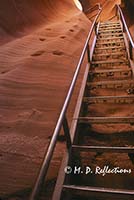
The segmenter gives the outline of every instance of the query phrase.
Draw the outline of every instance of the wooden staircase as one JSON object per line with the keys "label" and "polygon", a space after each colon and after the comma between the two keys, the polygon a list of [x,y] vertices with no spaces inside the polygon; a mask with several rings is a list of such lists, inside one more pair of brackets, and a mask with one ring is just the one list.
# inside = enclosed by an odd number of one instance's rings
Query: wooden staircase
{"label": "wooden staircase", "polygon": [[[103,200],[107,199],[112,200],[134,200],[134,167],[133,163],[134,147],[134,136],[131,131],[125,134],[121,129],[127,127],[134,130],[134,115],[128,115],[127,109],[130,109],[134,102],[134,82],[132,69],[131,69],[121,24],[120,21],[111,22],[109,21],[104,23],[100,23],[95,47],[92,58],[91,64],[88,68],[83,82],[74,117],[71,132],[72,133],[73,143],[69,153],[65,157],[62,164],[52,200]],[[83,102],[79,102],[81,98]]]}
{"label": "wooden staircase", "polygon": [[[43,185],[47,176],[60,131],[62,127],[65,135],[67,150],[62,162],[52,199],[53,200],[134,200],[134,113],[133,105],[134,101],[134,61],[133,57],[134,43],[130,32],[128,28],[122,11],[119,5],[116,5],[118,13],[116,17],[117,21],[109,21],[102,23],[98,22],[102,11],[101,5],[97,4],[98,10],[89,32],[71,83],[65,100],[58,119],[49,145],[44,158],[36,180],[29,200],[46,199],[45,196],[40,196],[43,189]],[[71,126],[69,126],[67,115],[68,108],[76,85],[81,67],[86,58],[88,62],[85,68],[85,71]],[[89,45],[93,35],[92,46]]]}

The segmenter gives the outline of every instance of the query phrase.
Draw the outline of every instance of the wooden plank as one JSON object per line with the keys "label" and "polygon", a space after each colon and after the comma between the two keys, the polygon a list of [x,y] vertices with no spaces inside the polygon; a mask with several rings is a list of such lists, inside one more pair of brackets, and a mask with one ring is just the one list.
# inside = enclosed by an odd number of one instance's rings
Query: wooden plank
{"label": "wooden plank", "polygon": [[124,71],[121,67],[121,69],[117,69],[105,70],[98,70],[90,71],[89,74],[89,79],[91,76],[91,80],[93,78],[117,78],[118,76],[118,80],[120,78],[127,78],[132,76],[132,72],[131,69],[127,69],[125,70],[124,68]]}
{"label": "wooden plank", "polygon": [[116,53],[118,49],[126,50],[125,46],[116,46],[118,47],[114,46],[110,46],[112,47],[98,47],[94,49],[97,50],[103,50],[116,49]]}
{"label": "wooden plank", "polygon": [[120,26],[121,28],[121,24],[120,23],[108,24],[103,23],[105,24],[100,23],[100,27],[116,27]]}
{"label": "wooden plank", "polygon": [[94,65],[99,64],[97,65],[102,64],[116,63],[126,63],[127,65],[128,61],[128,60],[124,58],[125,59],[113,59],[105,61],[92,61],[92,63],[90,64]]}
{"label": "wooden plank", "polygon": [[67,191],[72,193],[73,194],[79,195],[83,197],[86,197],[86,195],[89,199],[90,195],[94,195],[96,198],[96,196],[101,197],[105,197],[103,198],[110,197],[116,197],[115,199],[120,196],[127,197],[129,197],[129,200],[131,199],[132,200],[134,196],[134,190],[128,190],[108,188],[96,187],[81,186],[71,185],[64,185],[63,188],[64,191]]}
{"label": "wooden plank", "polygon": [[113,48],[112,46],[112,49],[110,45],[108,49],[108,46],[107,49],[105,45],[104,47],[96,47],[94,51],[94,53],[116,53],[118,50],[118,52],[122,52],[126,53],[125,47],[122,47],[118,48],[117,46]]}
{"label": "wooden plank", "polygon": [[102,26],[113,26],[120,25],[120,22],[113,22],[115,23],[110,22],[106,23],[107,22],[101,22],[100,24],[100,28]]}
{"label": "wooden plank", "polygon": [[118,32],[122,32],[122,29],[120,27],[119,29],[115,29],[103,30],[99,31],[99,35],[100,34],[104,33],[102,34],[107,33],[109,32],[110,33]]}
{"label": "wooden plank", "polygon": [[88,85],[89,89],[97,89],[101,88],[99,89],[105,89],[103,88],[108,89],[114,88],[117,89],[128,89],[132,87],[134,87],[134,80],[117,80],[113,81],[105,81],[91,82],[93,83],[87,82],[87,87]]}
{"label": "wooden plank", "polygon": [[134,125],[134,117],[80,117],[74,120],[78,120],[79,123],[90,124],[126,124],[126,123]]}
{"label": "wooden plank", "polygon": [[[123,43],[118,42],[120,43],[109,43],[105,44],[107,43],[100,44],[102,43],[98,44],[100,43],[96,43],[95,48],[101,48],[110,47],[114,47],[116,49],[116,53],[117,51],[116,47],[120,47],[124,48],[125,46],[126,45],[122,42]],[[108,48],[108,50],[109,50],[109,49]]]}
{"label": "wooden plank", "polygon": [[122,36],[118,36],[120,37],[113,37],[105,38],[101,38],[97,39],[97,41],[106,40],[114,40],[123,39],[124,41],[124,37]]}
{"label": "wooden plank", "polygon": [[105,29],[108,30],[106,29],[111,30],[117,30],[115,29],[123,31],[122,30],[122,29],[121,25],[108,26],[104,25],[105,26],[100,26],[99,29],[100,31]]}
{"label": "wooden plank", "polygon": [[117,32],[111,33],[112,32],[108,33],[102,33],[100,34],[99,32],[98,37],[99,38],[105,37],[106,39],[107,36],[112,37],[116,37],[117,36],[118,37],[123,35],[123,33],[121,32],[115,33]]}
{"label": "wooden plank", "polygon": [[117,43],[116,46],[119,47],[121,46],[124,47],[124,43],[125,44],[123,39],[121,39],[117,37],[116,36],[116,40],[113,36],[113,39],[109,37],[104,38],[106,37],[99,37],[97,41],[97,44],[106,44],[106,43],[115,45],[115,43]]}
{"label": "wooden plank", "polygon": [[107,22],[109,23],[105,22],[101,22],[100,25],[101,26],[107,25],[108,26],[120,25],[120,22],[113,22],[115,23]]}
{"label": "wooden plank", "polygon": [[134,190],[128,190],[124,189],[124,190],[112,188],[95,187],[82,186],[70,185],[64,185],[63,188],[63,190],[67,192],[71,192],[73,194],[79,195],[83,197],[88,197],[88,199],[90,195],[94,195],[96,198],[96,196],[100,198],[101,197],[106,198],[110,197],[115,198],[116,196],[116,200],[118,196],[122,197],[126,197],[130,199],[128,200],[133,200],[134,196]]}
{"label": "wooden plank", "polygon": [[114,26],[121,26],[120,23],[100,23],[100,27],[105,26],[111,26],[109,27]]}
{"label": "wooden plank", "polygon": [[97,41],[96,46],[99,45],[110,45],[108,44],[112,45],[115,44],[116,45],[120,44],[120,47],[122,45],[123,47],[124,43],[124,39],[123,41],[115,41],[111,40],[113,41],[104,41],[106,42]]}
{"label": "wooden plank", "polygon": [[105,61],[92,61],[92,64],[105,64],[110,63],[123,62],[128,62],[128,60],[124,58],[125,59],[112,59]]}
{"label": "wooden plank", "polygon": [[126,104],[130,104],[134,103],[134,95],[130,96],[105,96],[89,97],[84,97],[83,102],[90,104],[94,104],[109,103],[124,104],[124,103]]}
{"label": "wooden plank", "polygon": [[76,145],[72,145],[72,148],[75,153],[76,150],[76,152],[80,151],[95,152],[103,153],[105,152],[120,153],[134,153],[134,147],[115,147],[99,146],[84,146]]}
{"label": "wooden plank", "polygon": [[121,25],[108,26],[104,26],[106,25],[100,27],[101,30],[106,29],[121,29]]}
{"label": "wooden plank", "polygon": [[120,55],[118,52],[118,54],[115,52],[110,53],[109,51],[109,53],[105,53],[104,55],[104,53],[100,54],[94,54],[93,56],[93,60],[96,61],[100,61],[110,59],[119,59],[117,58],[121,59],[125,59],[123,58],[127,59],[127,55],[124,51],[124,53],[120,52]]}
{"label": "wooden plank", "polygon": [[101,26],[100,25],[99,30],[110,30],[113,29],[111,30],[116,29],[120,28],[121,30],[121,26],[120,25],[116,25],[114,26]]}
{"label": "wooden plank", "polygon": [[104,53],[106,54],[102,53],[96,53],[92,56],[96,57],[107,56],[125,56],[125,53],[123,52],[115,52],[113,53]]}
{"label": "wooden plank", "polygon": [[[131,71],[130,67],[129,69],[127,65],[126,69],[116,69],[104,70],[100,70],[96,69],[93,71],[88,72],[91,73],[109,73],[114,72],[112,73],[121,72],[127,72],[125,73],[130,72],[131,72]],[[124,67],[124,66],[123,65],[123,67]]]}

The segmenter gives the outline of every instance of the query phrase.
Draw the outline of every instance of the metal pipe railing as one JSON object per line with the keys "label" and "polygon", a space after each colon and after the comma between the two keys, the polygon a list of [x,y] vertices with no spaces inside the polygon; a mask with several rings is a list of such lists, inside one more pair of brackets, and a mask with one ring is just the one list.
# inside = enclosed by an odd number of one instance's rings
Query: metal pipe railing
{"label": "metal pipe railing", "polygon": [[83,12],[86,13],[91,12],[95,10],[96,10],[96,6],[100,11],[101,7],[101,5],[102,4],[98,3],[96,4],[90,8],[89,8]]}
{"label": "metal pipe railing", "polygon": [[[102,10],[102,9],[99,5],[99,10],[93,22],[90,30],[85,44],[77,66],[75,71],[74,76],[72,81],[66,98],[62,109],[58,120],[53,134],[52,138],[48,147],[47,152],[44,159],[40,170],[34,186],[32,193],[30,197],[30,200],[35,200],[39,197],[43,183],[44,183],[47,173],[49,167],[53,154],[57,142],[57,138],[61,129],[62,125],[66,136],[66,139],[68,150],[71,146],[71,136],[70,136],[68,124],[66,116],[67,109],[69,105],[74,89],[81,66],[85,57],[86,52],[88,52],[89,55],[89,41],[91,37],[97,21],[99,17]],[[65,128],[66,129],[68,130],[65,131]],[[89,60],[88,61],[89,63]]]}
{"label": "metal pipe railing", "polygon": [[129,43],[129,47],[130,59],[133,59],[132,53],[133,55],[132,50],[133,48],[134,50],[134,43],[130,32],[126,23],[126,21],[124,17],[123,13],[119,5],[117,5],[118,12],[119,18],[120,18],[125,29],[128,36],[128,38],[130,42]]}

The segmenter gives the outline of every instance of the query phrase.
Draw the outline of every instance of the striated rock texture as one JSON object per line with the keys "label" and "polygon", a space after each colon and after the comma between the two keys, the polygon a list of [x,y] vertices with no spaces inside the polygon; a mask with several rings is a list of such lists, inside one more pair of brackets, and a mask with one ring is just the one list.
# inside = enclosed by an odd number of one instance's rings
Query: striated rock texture
{"label": "striated rock texture", "polygon": [[131,33],[131,35],[133,38],[134,41],[134,11],[133,13],[134,9],[134,1],[130,0],[123,0],[122,3],[122,7],[125,17],[127,24]]}
{"label": "striated rock texture", "polygon": [[[0,197],[22,190],[32,187],[46,149],[51,137],[64,100],[73,76],[74,71],[85,42],[87,34],[91,24],[84,14],[78,10],[73,1],[69,0],[46,0],[22,0],[5,0],[0,2],[1,9],[0,16],[0,40],[1,44],[0,49],[0,121],[0,164],[1,168],[0,173],[1,180],[0,185]],[[60,149],[63,148],[61,144],[57,149],[52,167],[50,179],[55,177],[59,163],[63,154]],[[73,106],[75,106],[76,94],[74,97]]]}
{"label": "striated rock texture", "polygon": [[103,21],[109,20],[114,18],[116,14],[116,10],[115,6],[116,4],[120,4],[121,2],[121,0],[107,0],[109,1],[103,0],[80,0],[81,3],[83,7],[83,10],[86,11],[93,6],[98,3],[100,3],[103,8],[103,11],[101,15],[100,20]]}
{"label": "striated rock texture", "polygon": [[[71,81],[88,33],[91,23],[82,12],[78,10],[75,4],[72,0],[9,0],[2,0],[0,4],[1,9],[0,14],[0,99],[0,164],[1,168],[0,173],[0,198],[7,195],[30,188],[33,184],[46,149],[51,137],[57,120]],[[60,138],[49,175],[49,179],[54,178],[57,173],[60,161],[63,155],[61,149],[65,149],[63,144]],[[115,3],[120,1],[110,1],[102,0],[101,2],[106,9],[101,16],[101,20],[111,19],[115,14]],[[76,101],[77,95],[85,65],[84,64],[80,76],[80,80],[73,98],[73,104],[69,116],[72,114]],[[88,8],[98,1],[83,1],[85,6],[84,9]]]}
{"label": "striated rock texture", "polygon": [[1,9],[0,16],[0,40],[3,44],[4,41],[8,41],[9,39],[13,39],[17,37],[23,36],[23,35],[35,30],[36,29],[40,26],[46,24],[44,25],[49,24],[52,22],[57,22],[64,19],[68,16],[73,14],[76,10],[74,11],[75,7],[74,6],[74,2],[70,0],[69,1],[63,0],[61,1],[53,0],[53,2],[50,0],[27,0],[22,0],[24,1],[18,0],[3,0],[5,1],[1,1],[0,5]]}

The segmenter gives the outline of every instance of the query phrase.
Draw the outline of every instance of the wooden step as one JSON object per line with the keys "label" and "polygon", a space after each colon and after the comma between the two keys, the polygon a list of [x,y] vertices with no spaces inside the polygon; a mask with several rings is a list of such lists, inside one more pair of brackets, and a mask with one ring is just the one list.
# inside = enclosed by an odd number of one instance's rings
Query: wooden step
{"label": "wooden step", "polygon": [[99,38],[106,37],[104,38],[109,37],[117,37],[115,36],[119,37],[124,35],[123,34],[122,32],[118,33],[110,33],[98,34],[97,38],[98,37]]}
{"label": "wooden step", "polygon": [[95,69],[95,70],[88,72],[91,73],[96,73],[94,74],[98,73],[96,74],[100,73],[102,74],[105,73],[117,73],[115,72],[119,73],[117,72],[122,73],[120,72],[126,73],[131,72],[131,69],[130,68],[126,66],[126,68],[121,69],[117,69],[103,70]]}
{"label": "wooden step", "polygon": [[111,78],[115,77],[119,76],[117,77],[125,78],[129,76],[130,77],[132,76],[132,72],[130,68],[129,70],[128,68],[126,69],[118,69],[104,70],[96,70],[96,69],[93,71],[89,72],[89,77],[98,78],[107,78],[111,77]]}
{"label": "wooden step", "polygon": [[110,21],[106,22],[102,22],[101,21],[100,26],[103,25],[120,25],[120,22],[119,21],[115,22],[111,22]]}
{"label": "wooden step", "polygon": [[119,23],[110,24],[106,23],[102,24],[104,23],[100,23],[99,27],[110,27],[121,26],[121,24]]}
{"label": "wooden step", "polygon": [[123,46],[116,46],[118,47],[112,46],[110,47],[96,47],[95,50],[105,50],[109,49],[107,50],[112,49],[116,49],[117,53],[119,51],[117,50],[121,50],[119,49],[124,50],[126,51],[125,46],[121,47]]}
{"label": "wooden step", "polygon": [[[103,48],[108,47],[109,50],[110,47],[114,47],[116,50],[116,46],[117,47],[125,48],[125,43],[124,42],[120,43],[122,42],[117,43],[113,42],[115,43],[97,43],[96,42],[95,49],[98,48]],[[117,53],[117,50],[116,51]]]}
{"label": "wooden step", "polygon": [[130,79],[132,80],[119,80],[103,81],[91,82],[87,82],[87,87],[88,85],[89,89],[126,89],[133,88],[134,86],[134,80]]}
{"label": "wooden step", "polygon": [[78,120],[79,123],[90,124],[129,124],[134,125],[134,115],[132,118],[132,116],[130,117],[79,117],[78,119],[74,119],[74,120]]}
{"label": "wooden step", "polygon": [[109,25],[107,26],[111,25],[109,26],[114,25],[120,25],[120,21],[113,22],[109,21],[110,22],[102,22],[101,21],[100,26],[103,25]]}
{"label": "wooden step", "polygon": [[114,37],[119,37],[123,36],[123,33],[112,33],[108,34],[98,34],[97,38],[112,38],[110,37],[116,38]]}
{"label": "wooden step", "polygon": [[108,25],[110,26],[106,25],[101,26],[100,24],[99,29],[99,30],[110,29],[116,29],[121,28],[121,27],[120,23],[119,25]]}
{"label": "wooden step", "polygon": [[88,197],[89,199],[90,195],[94,195],[100,198],[101,197],[105,198],[106,197],[111,197],[116,199],[120,196],[124,196],[129,198],[129,200],[133,200],[134,196],[134,191],[132,190],[128,190],[108,188],[94,187],[83,186],[69,185],[63,185],[63,191],[67,191],[73,194],[82,196],[83,197]]}
{"label": "wooden step", "polygon": [[112,46],[110,45],[118,46],[122,46],[120,45],[124,46],[125,45],[124,40],[122,41],[105,41],[103,42],[99,40],[96,42],[96,46],[101,45],[109,45]]}
{"label": "wooden step", "polygon": [[111,23],[113,24],[109,23],[100,23],[99,27],[105,27],[103,26],[110,27],[108,26],[112,27],[117,26],[121,26],[121,24],[119,23]]}
{"label": "wooden step", "polygon": [[105,53],[101,54],[94,53],[93,56],[93,61],[98,61],[110,59],[119,59],[117,58],[121,59],[125,59],[123,58],[127,59],[127,55],[124,51],[124,53],[120,52],[119,53],[113,52],[115,53],[106,53],[104,54]]}
{"label": "wooden step", "polygon": [[118,53],[116,52],[120,53],[118,52],[125,53],[126,53],[126,51],[125,47],[117,46],[110,46],[108,47],[104,46],[102,47],[97,47],[94,49],[94,53],[97,54],[113,53]]}
{"label": "wooden step", "polygon": [[134,95],[130,95],[132,96],[105,96],[89,97],[85,97],[83,98],[83,102],[87,103],[88,104],[100,104],[104,103],[102,104],[109,103],[124,104],[130,104],[134,103]]}
{"label": "wooden step", "polygon": [[124,53],[120,52],[114,52],[112,53],[104,53],[106,54],[102,53],[96,53],[92,56],[98,57],[109,56],[125,56],[126,53],[122,52]]}
{"label": "wooden step", "polygon": [[111,30],[117,29],[121,29],[121,26],[119,25],[115,25],[117,26],[103,26],[99,27],[99,29],[100,31],[105,30],[110,30],[113,29]]}
{"label": "wooden step", "polygon": [[104,23],[100,23],[99,28],[106,27],[121,27],[121,24],[119,23],[108,24],[106,23],[102,24]]}
{"label": "wooden step", "polygon": [[122,32],[122,29],[116,29],[114,30],[110,29],[108,30],[103,30],[99,31],[99,34],[112,33],[118,32],[118,33]]}
{"label": "wooden step", "polygon": [[105,61],[92,61],[92,64],[105,64],[110,63],[123,62],[128,63],[128,62],[125,58],[123,59],[116,59],[118,60],[114,59]]}
{"label": "wooden step", "polygon": [[121,47],[123,46],[110,46],[108,47],[104,46],[102,47],[97,47],[94,49],[94,53],[100,54],[104,53],[102,54],[107,53],[124,53],[122,52],[126,53],[126,51],[125,46]]}
{"label": "wooden step", "polygon": [[114,40],[123,39],[124,41],[124,37],[122,36],[118,36],[120,37],[115,37],[103,38],[97,39],[97,41],[99,41],[106,40],[104,41],[110,40]]}
{"label": "wooden step", "polygon": [[99,27],[108,26],[121,26],[121,24],[119,23],[112,23],[114,24],[108,23],[100,23]]}
{"label": "wooden step", "polygon": [[76,152],[80,151],[95,152],[103,153],[105,152],[120,153],[134,153],[134,147],[115,147],[99,146],[84,146],[76,145],[72,145],[72,150],[74,151],[78,151]]}
{"label": "wooden step", "polygon": [[119,47],[123,47],[121,48],[125,47],[125,43],[123,42],[117,42],[119,43],[115,42],[113,43],[101,43],[103,44],[99,43],[96,43],[95,48],[99,48],[103,47],[101,48],[106,47],[116,47],[114,48]]}
{"label": "wooden step", "polygon": [[129,64],[127,60],[125,59],[114,59],[110,60],[110,59],[106,61],[105,60],[101,61],[92,61],[91,64],[92,67],[100,67],[115,66],[116,64],[116,66],[120,65],[124,66],[123,65],[125,66]]}
{"label": "wooden step", "polygon": [[99,30],[98,33],[99,34],[112,33],[113,33],[120,32],[118,33],[122,32],[122,29],[121,28],[119,29],[120,28],[116,29],[107,29]]}

